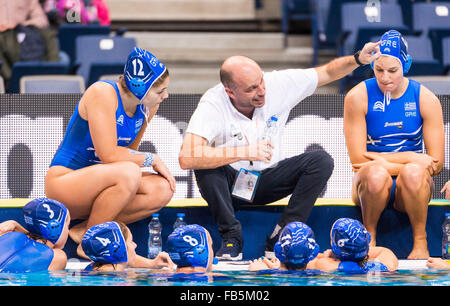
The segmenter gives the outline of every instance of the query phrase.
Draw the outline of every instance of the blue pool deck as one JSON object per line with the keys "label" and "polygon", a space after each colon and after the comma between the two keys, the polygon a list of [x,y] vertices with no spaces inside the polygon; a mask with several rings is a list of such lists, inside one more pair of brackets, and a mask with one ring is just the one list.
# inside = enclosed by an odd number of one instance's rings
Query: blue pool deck
{"label": "blue pool deck", "polygon": [[[264,255],[265,241],[267,236],[271,233],[289,199],[283,199],[265,206],[256,206],[249,205],[241,208],[236,214],[242,225],[244,240],[243,259],[247,260],[257,258]],[[215,251],[220,247],[221,239],[214,221],[204,200],[200,198],[193,198],[189,199],[174,199],[159,212],[163,228],[163,251],[168,236],[171,232],[177,213],[182,212],[186,214],[186,222],[190,224],[200,224],[210,231],[213,241],[213,247]],[[330,240],[329,233],[332,225],[337,218],[348,217],[361,220],[361,210],[348,199],[340,199],[318,198],[306,223],[313,229],[322,252],[330,247]],[[406,214],[388,208],[382,214],[378,225],[377,240],[378,245],[390,248],[400,260],[407,257],[412,247],[412,234],[409,220]],[[428,205],[427,236],[430,257],[441,257],[442,224],[445,213],[450,213],[450,201],[434,199]],[[12,219],[24,225],[22,207],[32,199],[2,199],[0,203],[0,222]],[[137,253],[143,256],[147,255],[148,224],[150,217],[128,225],[137,245]],[[70,258],[76,258],[76,244],[69,238],[64,249]],[[80,221],[73,220],[72,225]]]}

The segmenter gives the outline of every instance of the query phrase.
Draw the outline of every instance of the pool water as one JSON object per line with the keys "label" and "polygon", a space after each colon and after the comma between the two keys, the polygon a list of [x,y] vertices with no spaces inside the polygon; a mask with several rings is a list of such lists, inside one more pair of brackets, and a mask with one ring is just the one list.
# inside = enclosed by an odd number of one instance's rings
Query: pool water
{"label": "pool water", "polygon": [[450,271],[442,271],[430,269],[418,270],[402,270],[395,272],[360,274],[325,273],[310,271],[304,271],[282,272],[269,270],[256,272],[242,271],[221,271],[204,274],[187,274],[165,273],[143,269],[131,269],[126,272],[87,272],[80,270],[70,270],[50,272],[11,274],[5,273],[0,273],[0,286],[450,286]]}

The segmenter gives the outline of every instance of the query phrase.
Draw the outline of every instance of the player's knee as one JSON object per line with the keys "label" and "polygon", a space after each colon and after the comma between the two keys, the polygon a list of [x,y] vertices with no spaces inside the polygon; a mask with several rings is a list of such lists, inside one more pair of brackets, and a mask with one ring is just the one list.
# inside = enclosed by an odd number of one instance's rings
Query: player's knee
{"label": "player's knee", "polygon": [[377,165],[373,165],[365,169],[364,174],[361,179],[363,188],[367,192],[371,194],[378,194],[382,191],[387,188],[392,184],[392,180],[389,174],[386,169],[382,167]]}
{"label": "player's knee", "polygon": [[405,188],[412,192],[420,190],[426,182],[427,176],[426,169],[416,164],[411,163],[405,165],[401,170],[399,174],[399,184],[401,184],[403,188]]}
{"label": "player's knee", "polygon": [[121,162],[120,165],[119,171],[117,171],[116,179],[117,179],[119,185],[126,190],[130,192],[136,192],[139,187],[141,181],[142,175],[141,168],[136,164],[132,162]]}
{"label": "player's knee", "polygon": [[159,200],[161,208],[168,204],[172,198],[173,196],[173,192],[168,181],[165,179],[161,179],[163,180],[159,180],[158,183],[157,190],[159,190],[158,195],[159,193]]}

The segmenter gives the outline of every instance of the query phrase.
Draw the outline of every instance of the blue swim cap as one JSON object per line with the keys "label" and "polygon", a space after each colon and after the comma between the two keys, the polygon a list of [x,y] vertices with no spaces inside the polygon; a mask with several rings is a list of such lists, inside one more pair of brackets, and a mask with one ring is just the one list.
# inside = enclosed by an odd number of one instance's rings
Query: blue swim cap
{"label": "blue swim cap", "polygon": [[332,250],[337,258],[343,261],[349,260],[350,261],[360,261],[366,257],[369,251],[369,244],[371,240],[371,235],[359,221],[349,218],[341,218],[336,220],[331,229],[330,236]]}
{"label": "blue swim cap", "polygon": [[63,231],[68,211],[66,207],[61,203],[55,200],[47,198],[38,198],[31,201],[24,206],[23,209],[25,225],[26,229],[31,233],[50,241],[54,244],[59,240]]}
{"label": "blue swim cap", "polygon": [[127,87],[140,101],[144,98],[147,93],[156,80],[165,72],[166,68],[156,57],[149,52],[136,46],[130,53],[127,60],[124,70],[124,75]]}
{"label": "blue swim cap", "polygon": [[99,224],[92,227],[87,231],[82,240],[82,248],[85,253],[92,261],[107,264],[114,264],[128,262],[126,242],[118,224],[112,221]]}
{"label": "blue swim cap", "polygon": [[[399,60],[402,66],[403,70],[403,74],[406,74],[409,70],[411,66],[412,62],[412,57],[408,53],[408,46],[406,40],[402,37],[401,33],[395,30],[390,30],[382,35],[380,39],[381,40],[380,49],[381,55],[394,57]],[[373,61],[371,64],[373,70]]]}
{"label": "blue swim cap", "polygon": [[297,268],[305,267],[308,263],[316,257],[319,252],[320,247],[315,240],[314,234],[311,228],[307,225],[301,222],[292,222],[285,226],[280,235],[278,242],[275,244],[274,249],[275,256],[283,263],[287,266]]}
{"label": "blue swim cap", "polygon": [[196,224],[181,226],[175,229],[168,237],[167,243],[168,253],[174,263],[179,267],[200,267],[207,268],[209,260],[209,249],[207,233],[206,229],[201,226]]}

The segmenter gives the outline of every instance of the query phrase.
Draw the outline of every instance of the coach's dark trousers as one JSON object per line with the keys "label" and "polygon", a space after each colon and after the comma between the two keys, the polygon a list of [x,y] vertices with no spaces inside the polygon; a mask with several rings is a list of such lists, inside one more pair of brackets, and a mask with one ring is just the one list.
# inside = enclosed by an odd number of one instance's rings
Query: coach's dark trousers
{"label": "coach's dark trousers", "polygon": [[[282,228],[287,224],[294,221],[306,222],[317,198],[325,186],[332,173],[334,166],[333,158],[325,151],[312,151],[280,161],[275,167],[268,168],[262,171],[252,205],[262,205],[271,203],[292,194],[288,203],[277,224]],[[201,195],[207,202],[213,217],[218,225],[219,232],[223,239],[236,238],[243,244],[241,223],[235,218],[234,209],[242,205],[248,205],[248,202],[236,198],[231,195],[231,189],[238,171],[228,165],[213,169],[194,170]]]}

